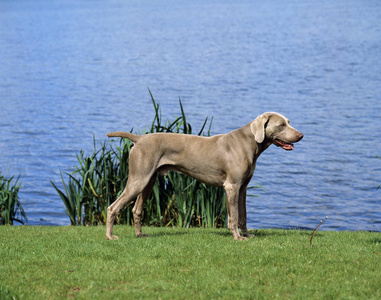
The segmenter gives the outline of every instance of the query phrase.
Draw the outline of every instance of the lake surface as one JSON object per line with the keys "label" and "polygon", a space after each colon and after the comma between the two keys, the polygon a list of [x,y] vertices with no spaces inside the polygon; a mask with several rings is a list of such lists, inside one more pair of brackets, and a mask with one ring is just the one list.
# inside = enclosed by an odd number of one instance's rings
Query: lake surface
{"label": "lake surface", "polygon": [[177,98],[181,97],[186,114],[195,131],[199,130],[206,116],[213,117],[212,134],[225,133],[245,125],[265,111],[276,111],[288,116],[292,125],[306,135],[291,153],[272,145],[259,159],[252,183],[261,184],[266,189],[253,191],[260,197],[248,197],[248,227],[314,228],[326,216],[330,217],[321,230],[381,230],[381,177],[381,120],[381,2],[377,0],[271,1],[137,1],[133,0],[87,1],[0,0],[0,168],[2,174],[21,175],[22,188],[20,198],[31,225],[66,225],[70,223],[61,200],[51,185],[50,180],[61,186],[59,171],[71,172],[76,162],[76,154],[82,149],[89,153],[93,147],[93,133],[97,141],[104,141],[106,133],[117,130],[141,130],[150,124],[154,114],[147,87],[161,105],[163,117],[171,119],[180,114]]}

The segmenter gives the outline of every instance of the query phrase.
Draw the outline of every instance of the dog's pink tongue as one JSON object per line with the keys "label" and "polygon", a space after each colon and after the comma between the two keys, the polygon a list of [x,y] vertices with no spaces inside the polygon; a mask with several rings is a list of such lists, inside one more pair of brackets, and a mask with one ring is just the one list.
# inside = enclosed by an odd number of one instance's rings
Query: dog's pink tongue
{"label": "dog's pink tongue", "polygon": [[292,144],[285,144],[281,147],[284,149],[289,151],[294,150],[294,145]]}

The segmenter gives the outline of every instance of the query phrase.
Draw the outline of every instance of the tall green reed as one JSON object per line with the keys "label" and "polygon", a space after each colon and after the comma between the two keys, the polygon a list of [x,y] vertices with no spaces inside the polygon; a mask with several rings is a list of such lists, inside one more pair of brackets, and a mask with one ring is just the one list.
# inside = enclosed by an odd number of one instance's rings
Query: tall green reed
{"label": "tall green reed", "polygon": [[[129,139],[117,139],[103,142],[98,150],[94,138],[94,149],[92,155],[86,156],[82,150],[77,157],[78,163],[73,173],[67,174],[68,178],[66,183],[61,173],[63,190],[58,188],[55,184],[51,182],[64,203],[72,225],[92,225],[105,224],[107,216],[107,207],[115,201],[124,189],[128,178],[128,159],[132,144]],[[226,227],[227,221],[226,201],[224,190],[220,188],[207,186],[187,176],[174,172],[169,172],[168,176],[158,175],[152,193],[145,203],[142,221],[143,225],[159,226],[200,227]],[[149,91],[155,114],[148,133],[162,132],[192,134],[192,126],[187,122],[185,113],[180,98],[179,101],[181,115],[172,121],[163,122],[159,103],[155,101],[151,91]],[[133,224],[132,203],[121,211],[115,222],[119,224]],[[207,117],[197,135],[210,136],[211,120],[208,129],[205,133],[204,131],[208,122]]]}
{"label": "tall green reed", "polygon": [[[86,156],[82,150],[77,155],[77,159],[78,163],[75,167],[75,171],[70,174],[66,173],[68,179],[66,183],[61,172],[61,180],[65,191],[60,190],[52,181],[50,181],[64,203],[66,208],[66,212],[70,219],[71,225],[92,225],[105,224],[107,216],[107,207],[117,199],[127,181],[128,175],[128,155],[131,148],[131,143],[127,141],[120,141],[119,146],[111,147],[108,141],[103,142],[98,149],[94,138],[94,149],[92,155]],[[129,218],[124,211],[117,217],[117,223],[126,223]]]}
{"label": "tall green reed", "polygon": [[17,177],[14,183],[12,182],[15,177],[13,176],[9,178],[4,177],[0,171],[0,225],[13,225],[14,221],[24,224],[28,221],[24,210],[20,202],[19,196],[18,194],[21,187],[21,183],[19,181],[20,176]]}

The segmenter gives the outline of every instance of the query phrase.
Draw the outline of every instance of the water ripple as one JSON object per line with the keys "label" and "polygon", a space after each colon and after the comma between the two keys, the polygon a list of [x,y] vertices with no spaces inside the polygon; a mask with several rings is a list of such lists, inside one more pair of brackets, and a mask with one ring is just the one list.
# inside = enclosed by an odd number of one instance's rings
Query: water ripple
{"label": "water ripple", "polygon": [[97,141],[103,141],[107,132],[117,130],[144,129],[154,117],[147,86],[161,105],[164,119],[179,115],[178,97],[181,97],[189,121],[195,129],[201,127],[206,116],[213,117],[212,134],[226,133],[251,121],[263,111],[278,111],[289,117],[293,125],[304,133],[305,137],[291,153],[272,146],[259,158],[253,182],[264,186],[266,190],[254,190],[260,197],[248,199],[248,222],[250,227],[314,228],[323,217],[330,216],[322,230],[381,230],[381,190],[376,189],[381,183],[381,160],[375,156],[380,155],[381,85],[380,32],[381,6],[380,2],[343,1],[298,2],[276,1],[262,2],[238,1],[173,3],[165,0],[159,3],[114,1],[91,3],[73,1],[55,2],[3,1],[0,16],[0,105],[2,113],[0,120],[0,168],[4,173],[8,168],[12,174],[20,174],[23,186],[20,195],[31,224],[62,225],[69,223],[62,203],[48,181],[60,182],[59,171],[70,172],[76,163],[75,154],[81,150],[92,151],[94,134]]}

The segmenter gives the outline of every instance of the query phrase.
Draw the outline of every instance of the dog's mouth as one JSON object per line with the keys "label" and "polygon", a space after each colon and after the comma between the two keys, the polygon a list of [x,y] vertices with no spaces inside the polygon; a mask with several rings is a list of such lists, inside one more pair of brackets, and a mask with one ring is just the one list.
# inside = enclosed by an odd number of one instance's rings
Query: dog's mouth
{"label": "dog's mouth", "polygon": [[282,141],[278,139],[275,139],[274,141],[275,145],[284,149],[285,150],[290,151],[294,150],[294,145],[291,143],[287,143]]}

